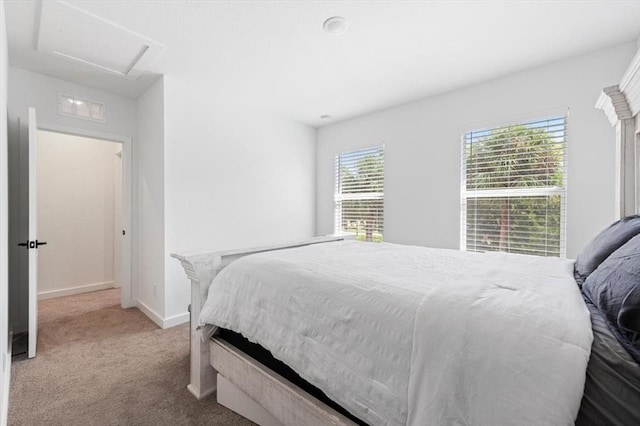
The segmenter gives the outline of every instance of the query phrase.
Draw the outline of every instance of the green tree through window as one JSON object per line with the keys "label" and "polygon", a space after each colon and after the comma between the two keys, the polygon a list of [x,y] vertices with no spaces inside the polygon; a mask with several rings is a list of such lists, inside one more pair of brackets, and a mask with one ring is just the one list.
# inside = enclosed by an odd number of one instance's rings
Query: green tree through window
{"label": "green tree through window", "polygon": [[466,133],[463,137],[462,247],[474,251],[498,251],[549,256],[564,256],[565,147],[565,121],[564,117]]}
{"label": "green tree through window", "polygon": [[380,242],[383,238],[384,188],[384,147],[378,147],[342,153],[336,157],[335,219],[335,226],[336,232],[355,232],[357,240]]}

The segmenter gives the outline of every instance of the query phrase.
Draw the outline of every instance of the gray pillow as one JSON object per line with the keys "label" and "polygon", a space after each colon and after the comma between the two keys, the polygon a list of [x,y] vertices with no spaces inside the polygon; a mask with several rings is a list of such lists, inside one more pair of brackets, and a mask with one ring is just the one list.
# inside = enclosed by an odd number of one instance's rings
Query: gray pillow
{"label": "gray pillow", "polygon": [[615,251],[622,246],[632,238],[640,233],[640,215],[636,215],[626,217],[614,223],[600,233],[591,241],[587,245],[577,257],[575,264],[575,272],[576,280],[581,283],[607,258]]}
{"label": "gray pillow", "polygon": [[621,329],[625,330],[634,335],[634,340],[640,338],[640,284],[632,290],[627,295],[623,301],[618,316],[618,325]]}
{"label": "gray pillow", "polygon": [[587,277],[582,288],[583,294],[596,306],[611,329],[625,347],[632,352],[640,351],[640,303],[640,235],[637,235],[613,253],[605,260]]}

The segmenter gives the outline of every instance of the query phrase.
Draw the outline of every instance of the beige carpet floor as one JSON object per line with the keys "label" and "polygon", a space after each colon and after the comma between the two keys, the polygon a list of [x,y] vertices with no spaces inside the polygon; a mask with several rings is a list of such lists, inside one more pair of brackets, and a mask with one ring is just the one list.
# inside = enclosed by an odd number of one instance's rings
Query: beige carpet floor
{"label": "beige carpet floor", "polygon": [[247,425],[251,423],[216,403],[213,396],[198,402],[186,389],[189,373],[189,333],[187,324],[164,330],[160,329],[136,308],[122,310],[119,305],[119,290],[107,290],[39,302],[38,355],[32,360],[14,358],[12,369],[8,425]]}

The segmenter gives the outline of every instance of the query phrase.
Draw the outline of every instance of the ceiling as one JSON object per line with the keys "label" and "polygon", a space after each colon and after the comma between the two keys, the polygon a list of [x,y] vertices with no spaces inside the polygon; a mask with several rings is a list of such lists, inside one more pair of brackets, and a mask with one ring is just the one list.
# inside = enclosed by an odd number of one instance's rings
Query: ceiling
{"label": "ceiling", "polygon": [[[146,72],[135,80],[123,78],[80,63],[41,53],[36,50],[41,1],[8,0],[6,4],[10,65],[101,89],[135,99],[161,74],[200,85],[203,96],[211,96],[212,102],[231,102],[243,104],[313,126],[320,126],[459,88],[635,39],[640,36],[640,0],[618,1],[322,1],[68,1],[73,5],[93,15],[166,47],[157,59],[145,65]],[[349,27],[343,35],[325,34],[321,25],[329,16],[345,16]],[[333,118],[323,120],[319,116],[327,114]]]}

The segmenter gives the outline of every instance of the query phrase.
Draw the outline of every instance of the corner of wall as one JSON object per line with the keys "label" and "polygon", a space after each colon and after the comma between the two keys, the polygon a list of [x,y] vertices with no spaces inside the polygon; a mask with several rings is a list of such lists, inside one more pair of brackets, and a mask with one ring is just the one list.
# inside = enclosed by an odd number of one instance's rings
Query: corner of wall
{"label": "corner of wall", "polygon": [[6,425],[8,413],[11,358],[11,350],[8,313],[8,187],[8,136],[7,115],[8,93],[8,54],[5,0],[0,0],[0,425]]}
{"label": "corner of wall", "polygon": [[161,327],[165,327],[165,227],[165,160],[164,123],[164,79],[161,75],[136,101],[137,137],[135,142],[136,190],[138,229],[136,240],[134,261],[136,274],[137,290],[136,296],[138,308]]}
{"label": "corner of wall", "polygon": [[318,215],[318,182],[319,176],[318,178],[319,160],[318,162],[319,154],[319,128],[315,126],[314,131],[314,172],[313,182],[314,188],[314,203],[312,216],[313,226],[313,232],[315,236],[319,236]]}

